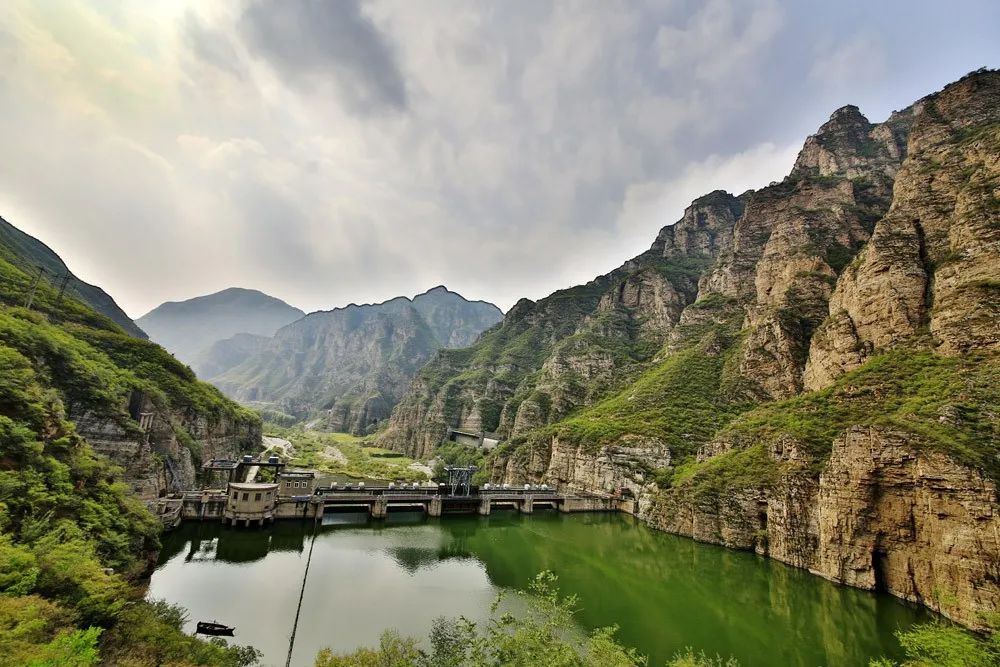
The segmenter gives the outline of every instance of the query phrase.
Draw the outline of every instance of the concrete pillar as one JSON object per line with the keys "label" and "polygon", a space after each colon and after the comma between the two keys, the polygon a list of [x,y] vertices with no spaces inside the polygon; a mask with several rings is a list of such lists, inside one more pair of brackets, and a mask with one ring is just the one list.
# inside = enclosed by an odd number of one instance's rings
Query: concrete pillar
{"label": "concrete pillar", "polygon": [[573,509],[570,505],[571,501],[567,498],[563,498],[562,501],[557,504],[558,510],[563,513],[569,513],[573,511]]}
{"label": "concrete pillar", "polygon": [[378,496],[371,506],[371,517],[377,519],[384,519],[387,514],[387,499],[383,496]]}
{"label": "concrete pillar", "polygon": [[518,504],[518,511],[524,514],[529,514],[533,513],[533,496],[525,496]]}
{"label": "concrete pillar", "polygon": [[479,508],[478,513],[483,516],[489,516],[491,509],[491,501],[489,496],[483,496],[481,499]]}
{"label": "concrete pillar", "polygon": [[442,510],[443,502],[441,496],[435,496],[430,499],[430,501],[426,506],[428,515],[431,517],[440,517],[442,514]]}

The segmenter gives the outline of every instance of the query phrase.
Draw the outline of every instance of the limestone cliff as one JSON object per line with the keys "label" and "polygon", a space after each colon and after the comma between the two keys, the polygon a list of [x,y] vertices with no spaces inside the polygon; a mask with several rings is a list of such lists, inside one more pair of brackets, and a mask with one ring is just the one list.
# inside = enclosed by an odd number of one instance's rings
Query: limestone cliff
{"label": "limestone cliff", "polygon": [[587,284],[554,293],[536,303],[523,298],[507,313],[499,327],[486,332],[476,344],[465,350],[442,350],[416,377],[379,439],[380,444],[425,457],[451,428],[497,431],[504,437],[517,436],[562,419],[576,409],[589,404],[649,366],[687,306],[696,299],[699,278],[731,239],[735,222],[743,211],[743,199],[718,190],[695,201],[676,224],[663,228],[648,251]]}
{"label": "limestone cliff", "polygon": [[[1000,607],[1000,510],[996,489],[1000,472],[1000,72],[978,71],[878,123],[869,123],[854,106],[838,110],[806,143],[786,180],[742,196],[728,214],[717,207],[713,233],[690,236],[697,212],[661,232],[651,251],[593,282],[511,310],[499,328],[464,355],[441,355],[420,374],[394,414],[382,442],[411,453],[428,453],[449,427],[483,425],[483,402],[502,405],[496,424],[506,440],[489,459],[493,478],[507,482],[546,481],[580,491],[611,494],[628,488],[636,497],[634,512],[657,528],[736,548],[751,549],[851,586],[883,589],[976,627]],[[513,355],[519,336],[527,336],[536,355]],[[632,325],[616,329],[607,312],[620,314]],[[681,277],[664,269],[679,260],[687,269]],[[658,270],[647,264],[652,254],[666,261]]]}

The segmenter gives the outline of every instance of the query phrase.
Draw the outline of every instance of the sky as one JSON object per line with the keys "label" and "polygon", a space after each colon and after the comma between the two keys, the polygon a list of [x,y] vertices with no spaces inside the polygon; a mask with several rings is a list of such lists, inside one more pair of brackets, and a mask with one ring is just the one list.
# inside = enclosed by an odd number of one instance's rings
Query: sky
{"label": "sky", "polygon": [[317,0],[135,1],[5,0],[0,7],[0,216],[54,248],[78,276],[104,288],[135,318],[164,301],[189,298],[234,286],[258,289],[309,311],[418,293],[439,284],[507,309],[521,297],[536,299],[607,272],[648,247],[661,227],[677,220],[691,199],[719,188],[736,193],[783,178],[802,143],[837,107],[855,103],[873,122],[981,66],[1000,67],[1000,3],[993,0],[789,2],[771,0],[555,1]]}

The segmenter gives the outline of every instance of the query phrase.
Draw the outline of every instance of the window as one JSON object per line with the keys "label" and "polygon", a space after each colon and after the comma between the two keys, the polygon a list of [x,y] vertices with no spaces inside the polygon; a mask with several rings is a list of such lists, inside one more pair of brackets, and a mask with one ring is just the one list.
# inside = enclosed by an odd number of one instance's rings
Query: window
{"label": "window", "polygon": [[259,501],[262,500],[262,493],[256,493],[255,496],[255,501]]}
{"label": "window", "polygon": [[242,495],[242,500],[244,501],[248,501],[249,499],[249,494],[248,492],[244,492]]}

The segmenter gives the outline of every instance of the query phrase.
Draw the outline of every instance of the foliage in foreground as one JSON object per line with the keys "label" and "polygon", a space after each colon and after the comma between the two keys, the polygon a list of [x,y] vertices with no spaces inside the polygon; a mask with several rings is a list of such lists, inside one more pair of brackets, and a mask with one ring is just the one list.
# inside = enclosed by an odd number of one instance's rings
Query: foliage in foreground
{"label": "foliage in foreground", "polygon": [[[462,617],[457,619],[436,618],[428,640],[429,650],[420,648],[416,639],[404,637],[391,630],[384,633],[377,648],[364,648],[349,654],[335,654],[326,648],[316,658],[315,667],[504,667],[514,665],[545,665],[549,667],[635,667],[648,665],[647,660],[633,649],[621,645],[615,638],[615,628],[599,628],[586,637],[572,623],[577,601],[575,596],[561,596],[555,586],[556,576],[544,571],[533,580],[527,593],[518,592],[526,610],[519,616],[499,611],[502,600],[498,599],[492,607],[490,620],[481,625]],[[689,650],[668,663],[672,667],[735,667],[736,662],[713,658]]]}
{"label": "foliage in foreground", "polygon": [[109,320],[68,296],[63,302],[49,285],[38,283],[32,310],[19,307],[32,280],[9,261],[10,251],[0,245],[0,665],[86,667],[92,665],[210,665],[236,667],[256,659],[253,649],[230,649],[184,635],[180,610],[143,601],[134,581],[145,570],[158,545],[159,524],[122,482],[122,471],[98,454],[77,431],[73,420],[84,413],[117,423],[128,433],[138,434],[138,426],[126,409],[131,393],[138,390],[166,412],[185,411],[237,420],[257,420],[211,387],[197,381],[192,373],[156,344],[128,336]]}
{"label": "foliage in foreground", "polygon": [[908,630],[897,632],[897,636],[907,658],[900,664],[885,658],[870,662],[871,667],[994,667],[1000,664],[1000,633],[994,632],[983,638],[947,622],[940,621],[916,626]]}

